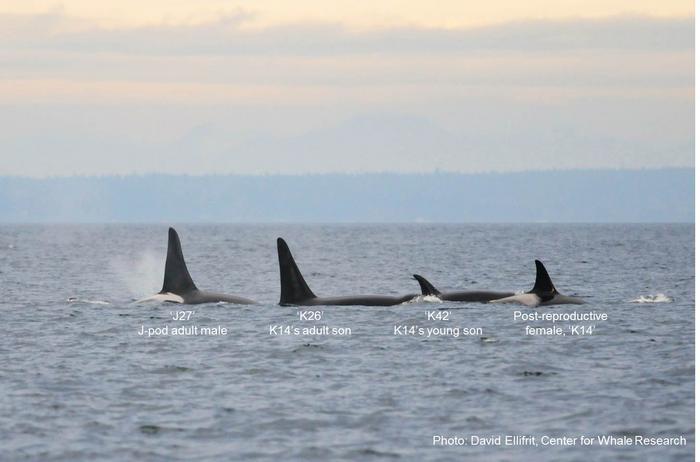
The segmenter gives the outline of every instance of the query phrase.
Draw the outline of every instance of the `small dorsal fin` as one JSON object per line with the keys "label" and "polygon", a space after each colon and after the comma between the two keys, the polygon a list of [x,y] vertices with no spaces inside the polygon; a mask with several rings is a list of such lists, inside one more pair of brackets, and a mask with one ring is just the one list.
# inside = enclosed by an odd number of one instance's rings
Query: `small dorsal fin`
{"label": "small dorsal fin", "polygon": [[179,237],[176,231],[171,227],[169,231],[168,247],[165,268],[163,287],[161,293],[168,293],[180,294],[197,289],[187,269],[183,254]]}
{"label": "small dorsal fin", "polygon": [[529,293],[541,294],[554,294],[558,293],[545,267],[541,261],[535,259],[536,269],[536,280],[534,285],[532,289]]}
{"label": "small dorsal fin", "polygon": [[317,298],[311,290],[305,281],[295,261],[287,244],[282,238],[278,238],[277,243],[280,273],[281,290],[280,305],[292,305],[308,299]]}
{"label": "small dorsal fin", "polygon": [[421,288],[422,296],[440,296],[440,291],[435,288],[428,280],[417,274],[412,275],[418,282]]}

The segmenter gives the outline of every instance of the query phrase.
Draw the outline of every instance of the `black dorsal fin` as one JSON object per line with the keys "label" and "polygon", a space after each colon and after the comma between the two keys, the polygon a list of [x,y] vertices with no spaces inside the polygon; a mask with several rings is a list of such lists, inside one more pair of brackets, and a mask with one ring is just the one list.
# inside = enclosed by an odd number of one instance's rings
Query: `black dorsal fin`
{"label": "black dorsal fin", "polygon": [[558,293],[545,267],[541,261],[535,259],[536,269],[536,280],[534,285],[530,293],[543,294],[554,294]]}
{"label": "black dorsal fin", "polygon": [[281,288],[280,305],[295,304],[308,299],[317,298],[311,290],[305,281],[295,261],[287,244],[282,238],[278,238],[277,243],[279,262]]}
{"label": "black dorsal fin", "polygon": [[169,292],[179,294],[197,289],[187,269],[182,250],[180,240],[176,231],[171,227],[169,230],[168,246],[163,286],[161,293]]}
{"label": "black dorsal fin", "polygon": [[435,288],[428,280],[417,274],[412,275],[419,283],[421,290],[423,296],[440,296],[440,291]]}

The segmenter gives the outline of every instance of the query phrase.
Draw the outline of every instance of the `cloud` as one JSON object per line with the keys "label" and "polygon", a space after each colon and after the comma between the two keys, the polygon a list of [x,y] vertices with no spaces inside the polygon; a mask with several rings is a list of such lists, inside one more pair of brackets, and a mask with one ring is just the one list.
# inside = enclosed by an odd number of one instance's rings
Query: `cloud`
{"label": "cloud", "polygon": [[635,16],[559,21],[531,21],[468,29],[393,28],[355,31],[338,24],[300,24],[253,30],[246,25],[252,16],[244,10],[205,24],[113,29],[105,29],[67,16],[58,10],[41,15],[0,15],[0,64],[3,68],[4,85],[0,90],[0,102],[133,101],[236,101],[244,103],[302,103],[337,102],[346,98],[370,103],[394,97],[404,101],[490,93],[497,97],[511,95],[519,98],[544,97],[558,99],[606,94],[640,96],[643,90],[655,98],[660,88],[669,89],[668,98],[687,97],[693,86],[693,22],[689,19],[667,19]]}
{"label": "cloud", "polygon": [[5,129],[0,141],[3,158],[0,174],[53,175],[147,172],[268,172],[391,171],[424,172],[437,168],[454,171],[515,170],[548,168],[685,166],[693,164],[693,20],[631,16],[553,21],[530,21],[467,29],[392,28],[356,30],[337,24],[311,23],[252,29],[245,10],[206,24],[107,29],[66,15],[58,10],[35,16],[0,15],[0,123]]}
{"label": "cloud", "polygon": [[204,24],[175,26],[169,25],[112,29],[100,28],[70,17],[59,11],[38,15],[0,15],[0,50],[43,50],[140,55],[255,55],[332,56],[355,54],[388,54],[443,53],[452,54],[497,51],[522,52],[563,52],[575,50],[679,51],[693,49],[694,18],[657,18],[641,16],[618,16],[599,19],[539,20],[517,22],[485,27],[448,29],[409,27],[361,30],[354,30],[340,24],[324,23],[303,23],[258,29],[246,27],[246,21],[252,16],[244,11]]}

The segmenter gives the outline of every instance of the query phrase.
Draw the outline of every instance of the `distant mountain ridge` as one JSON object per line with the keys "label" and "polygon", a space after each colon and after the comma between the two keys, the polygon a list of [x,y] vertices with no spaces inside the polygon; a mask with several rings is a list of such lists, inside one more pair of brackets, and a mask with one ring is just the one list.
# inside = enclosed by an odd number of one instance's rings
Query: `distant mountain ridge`
{"label": "distant mountain ridge", "polygon": [[468,174],[450,173],[412,174],[382,173],[353,174],[269,175],[220,175],[186,176],[157,174],[129,176],[30,178],[0,176],[0,222],[11,223],[54,222],[433,222],[694,222],[694,171],[691,167],[646,170],[585,170]]}

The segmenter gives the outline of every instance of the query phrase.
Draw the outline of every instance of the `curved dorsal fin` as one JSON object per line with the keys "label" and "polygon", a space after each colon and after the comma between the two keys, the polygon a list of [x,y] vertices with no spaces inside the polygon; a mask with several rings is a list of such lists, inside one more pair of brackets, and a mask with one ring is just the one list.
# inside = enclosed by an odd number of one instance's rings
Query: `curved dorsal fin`
{"label": "curved dorsal fin", "polygon": [[301,301],[316,298],[315,294],[311,290],[305,281],[295,261],[287,244],[282,238],[278,238],[277,243],[279,263],[281,288],[280,305],[295,304]]}
{"label": "curved dorsal fin", "polygon": [[554,294],[558,293],[545,267],[541,261],[535,259],[536,269],[536,280],[534,285],[532,289],[529,293],[543,294]]}
{"label": "curved dorsal fin", "polygon": [[440,296],[440,291],[435,288],[428,280],[417,274],[412,275],[418,282],[421,288],[422,296]]}
{"label": "curved dorsal fin", "polygon": [[176,231],[171,227],[169,230],[168,246],[163,286],[161,293],[169,293],[180,294],[197,289],[187,269],[183,254],[179,237]]}

